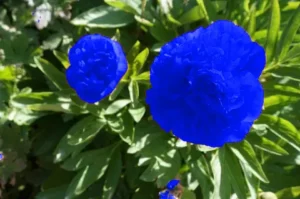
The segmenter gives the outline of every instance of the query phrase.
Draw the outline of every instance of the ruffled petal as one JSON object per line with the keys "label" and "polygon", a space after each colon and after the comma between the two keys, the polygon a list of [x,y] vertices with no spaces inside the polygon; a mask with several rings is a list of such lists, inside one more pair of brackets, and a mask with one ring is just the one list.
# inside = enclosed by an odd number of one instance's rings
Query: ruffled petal
{"label": "ruffled petal", "polygon": [[213,147],[219,147],[228,142],[236,142],[242,140],[249,131],[254,120],[258,118],[261,113],[264,95],[262,87],[258,79],[265,65],[265,57],[263,48],[251,40],[250,36],[240,27],[229,21],[221,20],[215,22],[205,29],[201,28],[176,38],[163,46],[161,51],[151,66],[150,75],[150,80],[152,87],[148,91],[146,97],[146,102],[150,107],[150,111],[155,121],[167,132],[171,131],[174,135],[182,140],[196,144],[207,145]]}
{"label": "ruffled petal", "polygon": [[69,84],[76,92],[82,100],[88,103],[94,103],[100,101],[112,92],[126,72],[128,67],[125,55],[120,44],[106,37],[97,34],[93,34],[82,37],[69,51],[69,58],[71,65],[66,72],[66,77]]}

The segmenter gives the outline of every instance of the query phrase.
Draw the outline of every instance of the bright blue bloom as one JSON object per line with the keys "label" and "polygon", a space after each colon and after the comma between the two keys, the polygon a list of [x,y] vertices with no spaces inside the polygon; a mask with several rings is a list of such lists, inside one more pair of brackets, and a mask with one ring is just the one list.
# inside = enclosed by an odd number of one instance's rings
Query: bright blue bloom
{"label": "bright blue bloom", "polygon": [[83,37],[70,49],[69,53],[70,67],[67,69],[66,74],[67,80],[69,84],[83,101],[90,103],[94,103],[104,98],[113,91],[127,70],[127,61],[122,48],[119,43],[101,35],[97,34],[92,34]]}
{"label": "bright blue bloom", "polygon": [[171,191],[174,190],[175,187],[179,184],[180,180],[177,180],[176,179],[169,181],[169,182],[166,187],[167,187],[167,189]]}
{"label": "bright blue bloom", "polygon": [[2,152],[0,152],[0,160],[1,162],[4,158],[4,154],[3,156]]}
{"label": "bright blue bloom", "polygon": [[163,192],[160,192],[159,195],[159,199],[176,199],[174,195],[173,195],[167,190]]}
{"label": "bright blue bloom", "polygon": [[221,20],[215,22],[206,28],[199,28],[174,39],[163,46],[160,53],[153,62],[150,73],[150,79],[152,86],[147,92],[146,101],[149,106],[153,119],[167,132],[171,131],[177,137],[187,142],[215,147],[220,147],[228,142],[238,142],[244,139],[246,135],[249,131],[253,123],[259,116],[262,110],[264,95],[262,87],[258,79],[261,74],[266,62],[265,52],[263,48],[255,42],[251,41],[250,36],[240,27],[229,21]]}

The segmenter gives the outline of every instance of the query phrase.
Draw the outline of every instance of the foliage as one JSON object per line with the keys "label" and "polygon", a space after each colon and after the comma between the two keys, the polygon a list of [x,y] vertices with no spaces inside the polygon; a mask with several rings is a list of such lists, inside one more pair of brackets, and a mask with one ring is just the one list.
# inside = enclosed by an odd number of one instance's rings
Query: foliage
{"label": "foliage", "polygon": [[[17,0],[1,0],[0,6],[0,150],[5,158],[0,162],[1,194],[3,198],[72,199],[150,199],[158,198],[158,194],[171,179],[180,178],[183,189],[182,199],[221,198],[269,198],[272,191],[280,199],[293,199],[300,198],[300,111],[300,1],[276,0],[233,0],[221,1],[199,0],[85,0],[28,0],[21,2]],[[152,119],[145,104],[145,92],[149,87],[149,66],[164,43],[183,33],[201,26],[205,26],[218,19],[229,19],[245,28],[253,39],[265,47],[268,61],[261,78],[265,93],[264,110],[261,116],[255,123],[244,141],[236,144],[228,144],[218,149],[186,143],[162,131]],[[66,82],[64,71],[69,65],[67,56],[68,50],[80,37],[89,33],[99,33],[119,41],[122,45],[127,57],[129,69],[119,84],[110,96],[95,104],[87,104],[80,100]],[[40,14],[40,21],[36,21],[31,13],[36,10],[35,15]]]}

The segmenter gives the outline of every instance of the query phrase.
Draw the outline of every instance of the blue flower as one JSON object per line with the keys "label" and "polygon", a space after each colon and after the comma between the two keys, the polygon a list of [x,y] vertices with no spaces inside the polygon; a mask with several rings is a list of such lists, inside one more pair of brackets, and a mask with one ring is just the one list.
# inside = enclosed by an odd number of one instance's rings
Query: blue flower
{"label": "blue flower", "polygon": [[119,43],[101,35],[97,34],[93,34],[91,35],[87,35],[83,37],[70,49],[69,54],[70,67],[66,70],[66,77],[69,84],[83,101],[90,103],[94,103],[99,101],[111,93],[115,88],[127,70],[127,61],[122,48]]}
{"label": "blue flower", "polygon": [[238,142],[244,139],[246,135],[249,131],[253,123],[259,116],[262,110],[264,95],[262,87],[258,79],[261,74],[266,62],[265,51],[261,46],[251,40],[250,36],[240,27],[229,21],[221,20],[213,23],[206,28],[199,28],[176,38],[163,46],[160,53],[155,59],[151,67],[150,75],[150,79],[152,86],[147,92],[146,101],[149,106],[153,119],[167,132],[172,131],[173,134],[184,141],[196,144],[200,144],[215,147],[220,147],[226,143],[231,142]]}
{"label": "blue flower", "polygon": [[174,190],[175,187],[179,184],[180,180],[175,180],[177,179],[169,181],[166,187],[167,187],[167,189],[171,191]]}
{"label": "blue flower", "polygon": [[159,199],[176,199],[174,195],[172,194],[167,190],[163,192],[160,192],[159,195]]}

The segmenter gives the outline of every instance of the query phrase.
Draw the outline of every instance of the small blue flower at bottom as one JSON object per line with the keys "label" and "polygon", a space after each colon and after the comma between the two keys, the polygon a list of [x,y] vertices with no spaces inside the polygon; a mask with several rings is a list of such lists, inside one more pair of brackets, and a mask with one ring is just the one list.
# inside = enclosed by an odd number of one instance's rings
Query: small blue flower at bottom
{"label": "small blue flower at bottom", "polygon": [[163,192],[160,192],[159,195],[159,199],[176,199],[174,195],[169,192],[171,191],[167,190]]}
{"label": "small blue flower at bottom", "polygon": [[69,57],[70,65],[66,72],[67,83],[75,90],[80,99],[88,103],[94,103],[100,101],[112,92],[126,72],[128,67],[126,58],[121,46],[119,43],[99,34],[91,34],[83,37],[73,45],[69,52]]}
{"label": "small blue flower at bottom", "polygon": [[171,191],[174,190],[175,187],[179,184],[180,180],[172,179],[174,180],[169,181],[169,182],[166,187],[167,187],[167,189]]}

